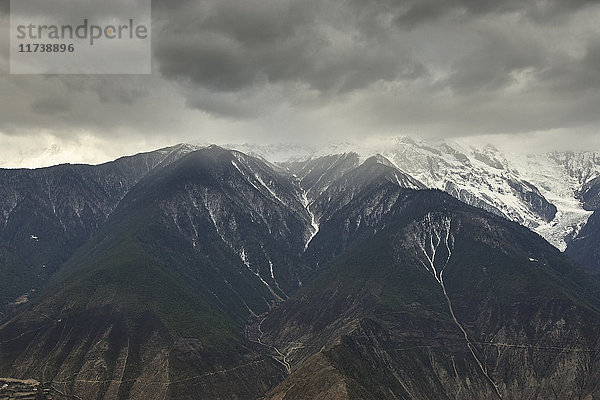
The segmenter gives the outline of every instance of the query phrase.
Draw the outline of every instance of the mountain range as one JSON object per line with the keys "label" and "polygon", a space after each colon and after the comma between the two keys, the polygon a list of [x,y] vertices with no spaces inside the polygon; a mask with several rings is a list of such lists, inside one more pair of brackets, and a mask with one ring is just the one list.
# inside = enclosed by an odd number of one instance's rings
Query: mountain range
{"label": "mountain range", "polygon": [[598,381],[600,341],[600,256],[597,246],[600,229],[600,156],[590,152],[512,156],[490,146],[478,147],[446,142],[427,142],[404,137],[382,146],[334,145],[319,149],[297,145],[227,146],[179,145],[98,165],[66,165],[30,170],[0,170],[2,220],[0,228],[0,376],[39,381],[39,397],[96,399],[432,399],[589,399],[600,396]]}

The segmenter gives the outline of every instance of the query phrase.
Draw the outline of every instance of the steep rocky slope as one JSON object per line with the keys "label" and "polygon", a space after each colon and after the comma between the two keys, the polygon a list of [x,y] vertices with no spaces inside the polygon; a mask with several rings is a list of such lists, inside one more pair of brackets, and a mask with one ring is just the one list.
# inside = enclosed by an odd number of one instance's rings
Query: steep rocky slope
{"label": "steep rocky slope", "polygon": [[355,244],[325,272],[261,322],[262,340],[279,348],[292,373],[266,397],[270,399],[294,399],[308,392],[308,398],[318,398],[323,393],[334,399],[502,399],[593,398],[600,394],[598,379],[600,314],[597,282],[549,245],[520,226],[467,207],[439,192],[401,193],[384,220],[385,226],[373,236]]}
{"label": "steep rocky slope", "polygon": [[569,245],[566,252],[574,259],[585,265],[595,271],[600,271],[600,198],[600,177],[589,181],[583,188],[580,195],[582,201],[585,209],[593,213],[583,228],[578,235]]}
{"label": "steep rocky slope", "polygon": [[59,267],[102,226],[128,191],[141,179],[157,167],[167,165],[192,149],[188,146],[180,145],[169,148],[122,158],[115,161],[97,166],[83,165],[64,165],[32,170],[0,170],[0,263],[0,272],[3,278],[0,282],[0,312],[7,303],[25,301],[36,290],[42,289]]}
{"label": "steep rocky slope", "polygon": [[[600,284],[596,276],[584,270],[536,234],[493,213],[467,205],[441,191],[432,190],[382,155],[364,158],[354,152],[275,165],[263,159],[213,146],[196,150],[186,147],[157,163],[149,162],[122,192],[110,191],[107,209],[80,244],[69,249],[58,269],[31,298],[0,321],[0,376],[37,380],[42,387],[69,396],[100,399],[295,398],[390,399],[588,398],[599,395]],[[77,195],[89,202],[96,198],[86,190]],[[66,177],[79,176],[71,170]]]}

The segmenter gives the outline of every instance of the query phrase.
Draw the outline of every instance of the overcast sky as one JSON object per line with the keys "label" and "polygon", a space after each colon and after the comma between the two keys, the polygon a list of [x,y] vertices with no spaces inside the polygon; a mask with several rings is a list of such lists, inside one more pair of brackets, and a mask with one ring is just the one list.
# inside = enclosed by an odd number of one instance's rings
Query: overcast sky
{"label": "overcast sky", "polygon": [[153,74],[146,76],[9,76],[9,20],[7,0],[0,0],[0,165],[11,166],[52,152],[61,154],[60,161],[97,162],[125,154],[182,142],[242,143],[360,141],[366,138],[402,135],[449,137],[471,137],[535,151],[557,149],[600,149],[600,0],[156,0],[153,4]]}

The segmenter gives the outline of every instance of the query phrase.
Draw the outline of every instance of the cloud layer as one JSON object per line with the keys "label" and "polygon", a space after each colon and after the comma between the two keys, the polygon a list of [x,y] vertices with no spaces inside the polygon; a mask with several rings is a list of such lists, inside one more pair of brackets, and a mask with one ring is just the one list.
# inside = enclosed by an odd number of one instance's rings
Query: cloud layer
{"label": "cloud layer", "polygon": [[129,151],[136,151],[141,145],[150,146],[191,140],[212,142],[243,141],[335,140],[358,139],[362,137],[405,134],[458,137],[476,135],[551,135],[558,149],[597,137],[600,119],[600,1],[594,0],[201,0],[155,0],[153,4],[153,74],[149,76],[8,76],[8,1],[0,0],[0,139],[45,134],[66,141],[78,136],[119,142]]}

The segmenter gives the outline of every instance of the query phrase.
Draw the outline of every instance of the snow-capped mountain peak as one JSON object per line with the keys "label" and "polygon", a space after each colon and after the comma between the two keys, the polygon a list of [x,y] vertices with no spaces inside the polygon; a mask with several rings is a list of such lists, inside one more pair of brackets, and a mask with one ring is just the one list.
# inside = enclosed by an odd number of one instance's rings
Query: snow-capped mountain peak
{"label": "snow-capped mountain peak", "polygon": [[541,235],[560,250],[564,250],[569,242],[585,224],[591,213],[583,209],[579,196],[585,184],[600,175],[600,154],[593,152],[555,152],[547,154],[530,154],[525,156],[503,151],[491,145],[476,145],[463,141],[415,138],[406,135],[368,144],[357,144],[348,142],[317,147],[284,144],[265,146],[230,146],[240,150],[257,154],[273,162],[289,164],[295,161],[297,170],[308,175],[313,167],[330,155],[356,153],[355,163],[361,163],[373,156],[373,162],[394,167],[430,188],[441,189],[467,203],[505,217],[528,227]]}

